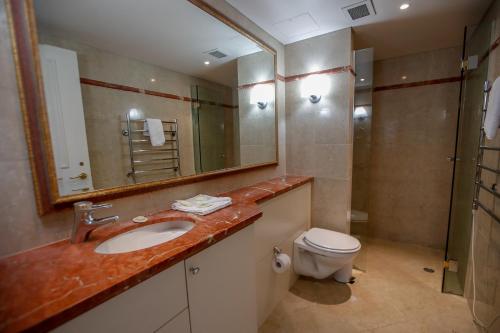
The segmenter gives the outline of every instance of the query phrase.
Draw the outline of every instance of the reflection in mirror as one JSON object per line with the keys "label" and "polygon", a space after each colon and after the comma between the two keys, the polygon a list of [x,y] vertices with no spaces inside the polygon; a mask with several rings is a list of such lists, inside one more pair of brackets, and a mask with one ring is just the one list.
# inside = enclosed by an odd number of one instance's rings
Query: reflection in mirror
{"label": "reflection in mirror", "polygon": [[[372,117],[373,66],[373,48],[368,48],[355,51],[354,55],[356,76],[353,117],[354,130],[353,147],[353,165],[352,182],[351,215],[351,234],[358,238],[363,244],[368,236],[369,208],[369,182],[371,149]],[[355,261],[355,266],[359,269],[366,270],[367,247],[364,246]]]}
{"label": "reflection in mirror", "polygon": [[42,73],[52,145],[60,195],[78,194],[95,190],[198,174],[211,171],[276,161],[275,102],[275,79],[274,56],[254,42],[185,0],[159,1],[106,0],[101,1],[34,0]]}

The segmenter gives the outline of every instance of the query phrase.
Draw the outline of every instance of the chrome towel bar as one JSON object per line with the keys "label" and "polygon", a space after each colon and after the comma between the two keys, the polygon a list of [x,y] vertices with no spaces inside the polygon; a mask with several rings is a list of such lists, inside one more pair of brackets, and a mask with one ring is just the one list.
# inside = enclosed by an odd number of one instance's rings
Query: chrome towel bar
{"label": "chrome towel bar", "polygon": [[475,205],[480,208],[484,211],[492,218],[498,223],[500,223],[500,218],[493,212],[488,208],[483,205],[482,203],[475,199],[474,204]]}
{"label": "chrome towel bar", "polygon": [[485,170],[498,174],[500,174],[500,170],[499,169],[495,169],[479,164],[477,164],[477,168],[478,167],[484,170]]}
{"label": "chrome towel bar", "polygon": [[[126,123],[126,128],[121,131],[122,135],[127,137],[128,143],[130,162],[130,170],[127,174],[127,177],[131,177],[135,183],[137,182],[136,175],[169,171],[173,170],[177,175],[181,176],[180,161],[180,150],[177,120],[161,120],[164,128],[164,133],[169,133],[171,138],[165,140],[166,148],[155,148],[150,145],[150,140],[143,136],[147,130],[137,127],[145,125],[146,119],[131,119],[129,113],[126,113],[126,120],[122,121]],[[151,169],[144,169],[146,165],[159,166],[159,163],[165,163],[163,167]],[[137,158],[137,155],[141,155],[141,158]]]}
{"label": "chrome towel bar", "polygon": [[485,166],[483,164],[484,151],[488,150],[491,151],[500,151],[500,147],[494,147],[485,145],[484,121],[486,116],[489,93],[491,89],[488,81],[485,81],[483,88],[483,103],[481,119],[481,125],[479,139],[479,147],[476,160],[476,168],[474,186],[475,184],[474,195],[472,202],[473,209],[477,210],[479,207],[498,223],[500,223],[500,219],[494,212],[479,201],[479,196],[481,189],[492,195],[496,198],[500,198],[500,193],[495,190],[496,183],[489,187],[484,185],[481,179],[482,170],[486,170],[500,175],[500,170]]}
{"label": "chrome towel bar", "polygon": [[500,151],[500,147],[493,147],[481,145],[480,148],[480,149],[485,150],[487,150]]}
{"label": "chrome towel bar", "polygon": [[481,182],[475,182],[476,186],[478,186],[482,189],[488,192],[498,198],[500,198],[500,193],[499,193],[495,190],[486,186]]}

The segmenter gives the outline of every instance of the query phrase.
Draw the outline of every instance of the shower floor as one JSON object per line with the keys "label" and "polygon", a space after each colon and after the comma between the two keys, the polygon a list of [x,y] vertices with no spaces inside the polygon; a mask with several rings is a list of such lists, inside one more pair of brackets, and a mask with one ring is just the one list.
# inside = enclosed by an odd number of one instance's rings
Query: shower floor
{"label": "shower floor", "polygon": [[[352,285],[341,284],[329,279],[321,281],[300,277],[284,299],[276,308],[259,330],[260,333],[295,332],[308,333],[337,332],[341,333],[362,332],[479,332],[474,325],[466,300],[459,296],[441,293],[443,251],[424,247],[380,240],[369,239],[362,243],[367,249],[365,261],[366,272],[355,271],[356,283]],[[423,267],[434,268],[434,273],[424,272]]]}
{"label": "shower floor", "polygon": [[448,271],[446,275],[445,274],[444,284],[446,287],[446,291],[453,294],[459,295],[463,295],[463,290],[461,286],[459,281],[458,274],[455,272]]}

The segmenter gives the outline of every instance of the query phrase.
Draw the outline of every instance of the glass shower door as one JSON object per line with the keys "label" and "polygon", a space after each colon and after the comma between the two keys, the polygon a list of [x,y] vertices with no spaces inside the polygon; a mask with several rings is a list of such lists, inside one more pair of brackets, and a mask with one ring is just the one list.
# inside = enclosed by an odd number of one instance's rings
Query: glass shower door
{"label": "glass shower door", "polygon": [[[463,295],[468,262],[472,219],[472,203],[474,192],[474,178],[476,166],[476,161],[481,123],[483,96],[483,83],[487,79],[488,61],[480,61],[477,68],[465,71],[462,82],[459,120],[454,163],[454,171],[451,200],[445,262],[442,290],[444,292]],[[471,56],[478,56],[479,60],[487,51],[490,43],[491,33],[491,22],[483,22],[465,42],[465,59]]]}
{"label": "glass shower door", "polygon": [[367,267],[367,242],[369,235],[369,223],[370,219],[369,206],[369,188],[370,162],[372,139],[371,141],[372,129],[372,105],[373,83],[373,67],[374,51],[373,47],[354,51],[354,59],[355,69],[358,78],[355,81],[354,105],[353,116],[353,157],[352,180],[351,207],[351,218],[350,231],[351,235],[359,239],[362,245],[361,251],[359,253],[354,262],[354,267],[362,271],[366,271]]}
{"label": "glass shower door", "polygon": [[216,91],[212,91],[206,88],[194,85],[192,94],[197,103],[193,103],[192,113],[193,125],[194,156],[196,173],[200,173],[217,170],[224,169],[225,165],[225,151],[226,147],[225,138],[225,112],[222,106],[222,99]]}

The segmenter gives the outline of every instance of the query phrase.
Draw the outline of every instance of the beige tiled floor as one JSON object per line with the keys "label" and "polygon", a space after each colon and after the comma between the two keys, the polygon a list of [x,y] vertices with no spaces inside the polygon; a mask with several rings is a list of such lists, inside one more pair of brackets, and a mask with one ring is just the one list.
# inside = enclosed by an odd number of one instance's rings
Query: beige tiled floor
{"label": "beige tiled floor", "polygon": [[[441,266],[443,255],[442,251],[423,247],[379,240],[370,240],[364,243],[366,252],[361,265],[366,267],[366,272],[355,271],[356,283],[352,285],[339,284],[330,279],[320,281],[301,277],[291,289],[284,300],[280,303],[260,329],[260,333],[326,332],[330,333],[359,332],[478,332],[474,325],[465,298],[441,293]],[[423,267],[435,268],[435,273],[424,272]]]}

